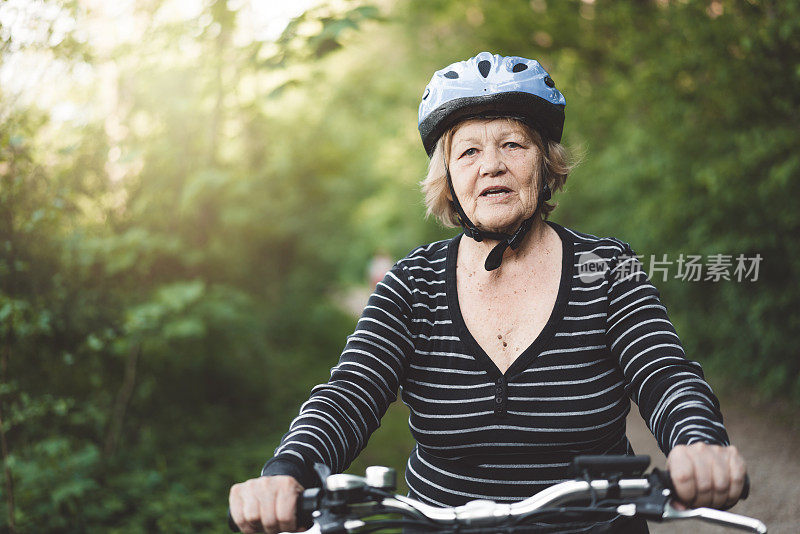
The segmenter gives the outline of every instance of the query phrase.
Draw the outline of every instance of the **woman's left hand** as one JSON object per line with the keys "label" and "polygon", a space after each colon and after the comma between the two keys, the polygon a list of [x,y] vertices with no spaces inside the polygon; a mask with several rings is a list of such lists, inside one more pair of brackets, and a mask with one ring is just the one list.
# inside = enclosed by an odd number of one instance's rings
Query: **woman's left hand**
{"label": "woman's left hand", "polygon": [[673,448],[667,458],[667,464],[678,500],[693,508],[708,506],[720,509],[730,508],[738,501],[742,491],[746,469],[745,461],[734,446],[721,446],[702,443],[694,443],[690,445],[679,445]]}

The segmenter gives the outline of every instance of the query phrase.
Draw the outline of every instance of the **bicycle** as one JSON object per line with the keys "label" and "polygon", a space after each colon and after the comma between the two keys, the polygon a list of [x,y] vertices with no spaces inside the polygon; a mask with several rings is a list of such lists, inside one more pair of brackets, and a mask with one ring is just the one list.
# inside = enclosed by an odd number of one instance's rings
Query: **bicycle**
{"label": "bicycle", "polygon": [[[587,532],[586,523],[621,516],[638,517],[657,522],[696,519],[746,531],[762,534],[768,532],[765,524],[757,519],[711,508],[679,509],[672,505],[672,488],[669,473],[656,468],[649,473],[644,473],[650,463],[650,456],[577,456],[571,466],[574,479],[554,485],[527,499],[509,505],[487,500],[476,500],[457,507],[435,507],[395,493],[396,475],[394,469],[378,466],[368,467],[364,477],[348,474],[333,474],[322,464],[314,465],[322,486],[305,490],[298,498],[297,511],[298,525],[309,526],[309,534],[366,534],[374,532],[395,530],[457,534],[512,534],[516,531],[537,532]],[[750,479],[746,479],[741,499],[748,498]],[[228,520],[232,532],[239,532],[229,513]],[[386,514],[399,514],[401,519],[384,519]]]}

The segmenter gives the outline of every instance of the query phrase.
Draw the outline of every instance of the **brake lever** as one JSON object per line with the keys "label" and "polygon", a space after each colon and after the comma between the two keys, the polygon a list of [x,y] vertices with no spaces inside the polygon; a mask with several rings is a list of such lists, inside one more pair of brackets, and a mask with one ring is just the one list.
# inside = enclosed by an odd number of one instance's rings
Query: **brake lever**
{"label": "brake lever", "polygon": [[680,510],[674,507],[671,500],[664,507],[664,511],[662,515],[662,520],[666,521],[693,518],[698,518],[710,522],[741,530],[762,534],[767,533],[767,528],[765,524],[757,519],[744,516],[725,511],[705,507]]}
{"label": "brake lever", "polygon": [[[637,515],[646,519],[661,522],[694,518],[736,529],[762,534],[767,533],[767,528],[764,523],[756,519],[720,510],[705,507],[697,508],[679,509],[673,506],[673,494],[669,473],[655,468],[649,476],[652,489],[648,495],[637,498],[634,503],[619,505],[618,511],[621,515],[630,516]],[[749,490],[749,480],[746,486]]]}

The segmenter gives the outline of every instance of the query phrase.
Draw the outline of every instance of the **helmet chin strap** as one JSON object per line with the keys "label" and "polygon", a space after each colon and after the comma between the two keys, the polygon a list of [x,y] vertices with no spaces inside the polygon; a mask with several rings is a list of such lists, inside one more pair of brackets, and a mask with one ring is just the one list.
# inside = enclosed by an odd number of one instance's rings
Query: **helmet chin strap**
{"label": "helmet chin strap", "polygon": [[533,220],[537,215],[542,204],[551,198],[551,191],[548,184],[544,184],[538,196],[536,207],[533,213],[529,218],[525,219],[513,234],[486,231],[478,229],[470,220],[464,211],[456,195],[447,163],[445,161],[446,177],[452,199],[451,204],[457,213],[460,223],[464,229],[464,233],[477,242],[487,239],[499,241],[486,258],[484,266],[487,271],[491,271],[500,267],[505,250],[509,247],[514,251],[520,246],[525,236],[531,228]]}

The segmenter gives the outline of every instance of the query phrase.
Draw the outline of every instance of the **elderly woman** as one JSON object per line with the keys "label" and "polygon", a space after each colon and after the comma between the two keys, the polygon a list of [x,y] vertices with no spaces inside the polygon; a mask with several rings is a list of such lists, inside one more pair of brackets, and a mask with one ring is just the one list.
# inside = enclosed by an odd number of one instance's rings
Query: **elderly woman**
{"label": "elderly woman", "polygon": [[[243,532],[294,530],[295,496],[314,482],[312,464],[323,461],[335,472],[344,471],[362,449],[400,388],[410,411],[409,425],[416,442],[405,471],[411,496],[434,505],[459,505],[474,499],[516,502],[565,479],[572,458],[580,454],[633,454],[624,430],[632,398],[665,453],[679,499],[691,506],[732,507],[741,493],[745,471],[743,459],[729,443],[717,402],[697,363],[687,360],[656,289],[648,282],[627,243],[577,232],[548,221],[551,194],[563,187],[569,170],[561,140],[566,100],[537,61],[482,53],[436,72],[423,94],[418,126],[431,161],[423,186],[428,212],[448,226],[462,225],[464,234],[417,248],[394,266],[376,288],[327,383],[315,387],[260,477],[231,487],[230,513]],[[646,524],[620,517],[591,526],[592,531],[647,532]],[[587,274],[580,269],[588,257],[596,268]]]}

